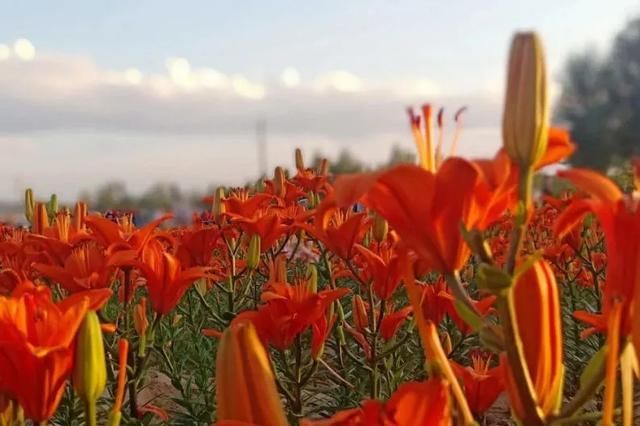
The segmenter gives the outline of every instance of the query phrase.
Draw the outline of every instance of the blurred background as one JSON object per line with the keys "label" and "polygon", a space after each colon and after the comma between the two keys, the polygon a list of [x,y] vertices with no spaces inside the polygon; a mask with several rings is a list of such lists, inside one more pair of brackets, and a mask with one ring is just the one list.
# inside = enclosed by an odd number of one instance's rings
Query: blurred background
{"label": "blurred background", "polygon": [[472,157],[492,155],[501,144],[500,127],[507,49],[514,30],[535,28],[542,36],[546,47],[555,123],[569,126],[580,147],[572,162],[605,170],[638,151],[640,127],[640,2],[627,0],[592,0],[516,2],[508,0],[443,2],[439,1],[247,1],[243,2],[146,0],[97,2],[71,1],[44,2],[24,0],[5,4],[0,32],[0,143],[3,161],[0,170],[0,220],[21,221],[23,189],[31,186],[39,199],[55,192],[64,204],[82,197],[95,209],[120,208],[143,210],[149,215],[170,209],[187,218],[202,196],[218,185],[243,185],[269,173],[277,165],[292,166],[294,147],[302,147],[308,160],[328,156],[335,172],[355,171],[414,159],[414,149],[404,108],[428,102],[445,109],[445,133],[451,138],[455,110],[468,105],[458,153]]}

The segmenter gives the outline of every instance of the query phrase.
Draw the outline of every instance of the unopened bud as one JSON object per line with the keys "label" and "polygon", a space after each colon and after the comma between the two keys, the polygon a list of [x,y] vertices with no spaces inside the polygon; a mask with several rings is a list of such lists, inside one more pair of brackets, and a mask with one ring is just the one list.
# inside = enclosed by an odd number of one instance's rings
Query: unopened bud
{"label": "unopened bud", "polygon": [[319,165],[318,170],[318,175],[321,176],[326,176],[328,175],[330,170],[329,165],[330,167],[328,159],[324,158],[322,158]]}
{"label": "unopened bud", "polygon": [[261,238],[258,234],[253,234],[250,239],[249,244],[247,251],[246,265],[249,270],[255,270],[258,266],[260,261],[261,247]]}
{"label": "unopened bud", "polygon": [[194,287],[195,289],[201,297],[204,297],[208,291],[209,287],[206,279],[200,279],[195,282]]}
{"label": "unopened bud", "polygon": [[275,282],[284,283],[288,282],[287,277],[287,262],[285,256],[278,256],[275,261],[274,276],[272,277]]}
{"label": "unopened bud", "polygon": [[85,202],[80,201],[75,204],[73,218],[73,226],[76,231],[78,231],[84,228],[84,220],[88,213],[88,208]]}
{"label": "unopened bud", "polygon": [[275,196],[282,198],[286,195],[285,185],[285,181],[286,181],[284,172],[281,166],[275,168],[273,183],[274,188],[273,188]]}
{"label": "unopened bud", "polygon": [[306,275],[308,287],[312,293],[317,293],[318,289],[318,273],[317,269],[315,265],[311,263],[307,265]]}
{"label": "unopened bud", "polygon": [[33,219],[35,207],[35,203],[33,194],[33,190],[31,188],[27,188],[25,192],[25,216],[29,223],[33,223]]}
{"label": "unopened bud", "polygon": [[300,148],[296,148],[295,151],[295,160],[296,168],[299,170],[304,170],[305,166],[302,152]]}
{"label": "unopened bud", "polygon": [[448,356],[450,355],[453,349],[453,347],[450,334],[448,332],[444,332],[440,334],[440,339],[444,353]]}
{"label": "unopened bud", "polygon": [[47,209],[45,203],[36,203],[32,225],[32,230],[34,234],[42,234],[45,229],[49,228],[49,219]]}
{"label": "unopened bud", "polygon": [[252,323],[248,321],[233,322],[230,327],[225,331],[218,347],[216,362],[216,391],[217,413],[218,422],[222,422],[276,426],[283,426],[287,425],[286,415],[281,402],[268,354],[260,340]]}
{"label": "unopened bud", "polygon": [[388,232],[388,223],[385,218],[380,215],[376,213],[373,220],[373,236],[375,240],[379,243],[386,240]]}
{"label": "unopened bud", "polygon": [[50,218],[54,218],[58,212],[59,210],[59,206],[58,199],[56,194],[52,194],[48,203],[47,204],[47,211]]}
{"label": "unopened bud", "polygon": [[363,332],[368,328],[369,324],[368,316],[366,307],[364,302],[360,295],[356,295],[352,300],[352,311],[353,319],[355,327],[358,331]]}
{"label": "unopened bud", "polygon": [[76,347],[76,352],[75,365],[72,379],[74,388],[77,394],[87,407],[87,415],[91,418],[87,419],[87,424],[95,424],[95,408],[96,402],[105,389],[106,383],[106,366],[102,332],[97,314],[93,311],[88,311],[78,333]]}
{"label": "unopened bud", "polygon": [[223,187],[216,188],[212,209],[214,215],[217,219],[221,214],[224,214],[226,210],[224,202],[224,197],[225,195]]}
{"label": "unopened bud", "polygon": [[147,331],[149,324],[147,317],[147,305],[145,297],[141,297],[140,301],[134,308],[134,312],[133,316],[134,324],[135,329],[139,337],[138,354],[140,357],[144,356],[146,348],[146,337]]}
{"label": "unopened bud", "polygon": [[547,82],[546,69],[543,49],[541,41],[535,32],[517,33],[513,39],[510,51],[503,119],[503,137],[504,147],[511,159],[523,168],[533,167],[542,157],[546,149],[547,144],[549,121],[549,102],[547,92]]}

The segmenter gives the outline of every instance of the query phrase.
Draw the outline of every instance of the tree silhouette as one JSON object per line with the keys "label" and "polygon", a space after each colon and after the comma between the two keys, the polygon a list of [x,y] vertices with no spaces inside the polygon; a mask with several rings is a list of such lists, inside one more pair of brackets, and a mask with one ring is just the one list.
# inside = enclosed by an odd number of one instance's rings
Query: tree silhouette
{"label": "tree silhouette", "polygon": [[579,149],[572,158],[572,162],[577,165],[593,167],[604,170],[610,166],[619,164],[640,151],[640,17],[630,21],[616,37],[609,53],[601,60],[591,50],[572,56],[566,63],[563,79],[563,91],[557,107],[557,118],[567,122],[571,128],[573,139],[577,142]]}

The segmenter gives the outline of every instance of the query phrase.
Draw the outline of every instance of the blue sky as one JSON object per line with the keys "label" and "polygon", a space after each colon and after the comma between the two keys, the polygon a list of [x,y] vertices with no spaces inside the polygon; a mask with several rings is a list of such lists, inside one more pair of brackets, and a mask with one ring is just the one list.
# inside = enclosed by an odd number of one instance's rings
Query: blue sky
{"label": "blue sky", "polygon": [[[10,165],[1,171],[0,200],[15,197],[26,184],[42,192],[56,191],[68,200],[106,180],[123,179],[137,193],[159,180],[174,180],[184,187],[202,189],[213,183],[241,183],[257,175],[257,162],[253,149],[253,128],[256,118],[265,117],[269,124],[269,165],[289,164],[293,147],[300,145],[310,154],[318,150],[330,155],[347,146],[371,165],[384,159],[393,143],[411,147],[403,106],[431,101],[454,109],[465,103],[470,107],[461,150],[468,155],[490,155],[499,144],[500,109],[506,53],[513,30],[536,29],[545,41],[551,77],[557,77],[568,55],[589,47],[603,52],[613,36],[640,8],[635,1],[604,2],[593,0],[519,2],[513,1],[301,1],[187,2],[163,1],[51,2],[22,1],[3,7],[3,24],[0,28],[0,59],[4,48],[8,57],[0,62],[0,145],[8,147]],[[22,37],[35,46],[35,58],[21,61],[13,44]],[[562,89],[555,83],[552,90],[556,95]]]}

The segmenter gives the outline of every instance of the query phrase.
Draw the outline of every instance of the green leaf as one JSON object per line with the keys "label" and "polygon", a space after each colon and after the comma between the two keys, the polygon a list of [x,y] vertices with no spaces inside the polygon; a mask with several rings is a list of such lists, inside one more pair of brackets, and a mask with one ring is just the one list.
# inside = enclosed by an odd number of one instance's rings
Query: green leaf
{"label": "green leaf", "polygon": [[580,387],[584,387],[598,376],[604,376],[600,372],[604,370],[606,364],[606,360],[608,351],[608,346],[604,345],[599,351],[594,354],[583,371],[580,377]]}
{"label": "green leaf", "polygon": [[472,311],[469,307],[459,300],[455,299],[454,306],[459,316],[464,320],[466,324],[470,326],[474,332],[478,331],[483,327],[484,323],[483,319],[479,315]]}
{"label": "green leaf", "polygon": [[492,265],[482,264],[479,268],[477,277],[477,281],[480,288],[487,290],[494,294],[499,293],[511,287],[513,283],[513,280],[511,276],[502,270]]}

